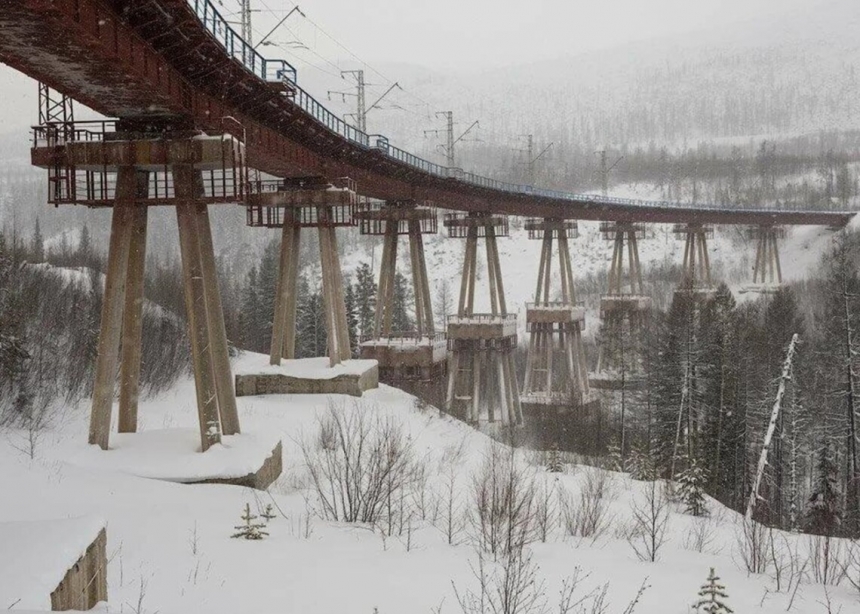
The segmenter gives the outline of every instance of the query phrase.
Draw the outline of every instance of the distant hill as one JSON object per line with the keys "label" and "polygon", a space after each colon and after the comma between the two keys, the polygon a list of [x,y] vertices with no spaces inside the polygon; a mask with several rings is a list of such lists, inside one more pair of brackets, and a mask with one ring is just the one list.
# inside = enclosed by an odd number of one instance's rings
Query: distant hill
{"label": "distant hill", "polygon": [[[395,142],[439,160],[438,141],[424,136],[423,129],[441,127],[442,123],[432,112],[453,109],[461,131],[477,118],[481,127],[475,135],[486,144],[512,147],[518,135],[529,133],[569,150],[589,150],[606,145],[692,147],[700,141],[761,135],[774,136],[860,128],[860,44],[855,33],[860,30],[860,10],[854,1],[831,0],[803,10],[775,8],[773,16],[726,27],[643,42],[553,60],[477,72],[445,72],[397,63],[379,65],[380,70],[415,94],[393,94],[387,111],[375,110],[368,120],[372,131],[383,132]],[[326,90],[338,85],[311,71],[300,72],[299,82],[321,100],[338,109],[349,110],[354,101],[326,100]],[[576,36],[576,30],[588,24],[571,24],[571,37]],[[469,143],[460,149],[468,160]],[[410,112],[398,112],[395,107],[406,107]]]}

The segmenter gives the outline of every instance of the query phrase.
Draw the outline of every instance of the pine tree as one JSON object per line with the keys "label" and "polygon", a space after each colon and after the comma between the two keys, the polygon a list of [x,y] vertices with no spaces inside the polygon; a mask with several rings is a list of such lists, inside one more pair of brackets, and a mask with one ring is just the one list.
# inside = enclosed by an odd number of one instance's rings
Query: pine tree
{"label": "pine tree", "polygon": [[258,516],[251,514],[250,505],[246,503],[244,512],[241,517],[243,524],[233,527],[238,531],[230,537],[235,538],[240,538],[248,540],[261,540],[269,534],[261,529],[266,528],[266,524],[253,522]]}
{"label": "pine tree", "polygon": [[643,453],[639,448],[635,447],[631,451],[629,458],[628,465],[629,473],[633,479],[641,481],[652,481],[656,480],[658,476],[654,460],[648,453]]}
{"label": "pine tree", "polygon": [[834,535],[838,529],[841,522],[841,513],[839,509],[839,503],[840,497],[837,484],[837,467],[830,454],[829,448],[826,444],[820,449],[817,467],[816,483],[809,501],[806,515],[805,530],[810,533],[828,536]]}
{"label": "pine tree", "polygon": [[90,268],[94,267],[94,256],[90,233],[88,226],[84,224],[81,231],[81,236],[75,254],[75,261],[77,266]]}
{"label": "pine tree", "polygon": [[450,283],[448,279],[442,279],[436,290],[435,302],[437,322],[439,330],[447,330],[447,317],[453,314],[454,297],[450,287]]}
{"label": "pine tree", "polygon": [[703,340],[705,344],[705,364],[702,370],[703,403],[706,408],[704,435],[700,442],[700,458],[705,466],[708,477],[708,491],[717,498],[725,501],[730,497],[732,483],[731,468],[731,442],[730,435],[733,431],[737,388],[737,325],[736,302],[728,286],[723,283],[716,288],[713,298],[705,304],[701,316]]}
{"label": "pine tree", "polygon": [[624,470],[623,462],[620,447],[617,442],[613,440],[607,447],[607,468],[611,471],[623,472]]}
{"label": "pine tree", "polygon": [[359,323],[355,289],[348,276],[345,281],[345,298],[344,296],[348,332],[351,351],[353,357],[358,357],[360,340],[359,336],[358,327]]}
{"label": "pine tree", "polygon": [[846,504],[845,515],[846,524],[852,533],[860,533],[860,450],[857,443],[860,429],[858,425],[860,406],[860,384],[857,373],[857,355],[860,350],[858,335],[860,328],[860,279],[855,262],[856,250],[853,238],[841,232],[837,237],[833,250],[827,256],[825,262],[825,290],[826,301],[823,320],[823,358],[828,397],[833,407],[831,428],[842,435],[843,449],[838,452],[844,463],[844,480]]}
{"label": "pine tree", "polygon": [[561,473],[564,471],[564,467],[559,449],[557,443],[554,442],[548,453],[547,470],[552,473]]}
{"label": "pine tree", "polygon": [[694,516],[702,516],[707,514],[707,508],[704,489],[707,481],[703,470],[695,458],[689,460],[687,468],[678,475],[679,493],[681,501],[684,503],[686,512]]}
{"label": "pine tree", "polygon": [[694,605],[694,609],[708,614],[733,614],[733,610],[724,602],[728,597],[725,586],[719,583],[720,579],[715,573],[715,569],[712,566],[707,581],[703,584],[698,593],[699,599]]}
{"label": "pine tree", "polygon": [[41,232],[39,217],[37,215],[35,223],[31,246],[31,253],[33,261],[39,263],[45,261],[44,238]]}
{"label": "pine tree", "polygon": [[374,322],[376,307],[376,286],[373,276],[373,272],[370,266],[367,262],[362,262],[358,267],[356,271],[355,296],[356,308],[356,313],[358,321],[358,330],[361,337],[369,336],[373,334]]}
{"label": "pine tree", "polygon": [[258,351],[267,352],[270,346],[273,324],[275,296],[277,283],[279,259],[279,244],[275,241],[270,241],[266,246],[261,259],[257,277],[257,289],[256,293],[259,300],[256,331],[258,337]]}
{"label": "pine tree", "polygon": [[273,504],[267,504],[261,514],[261,516],[267,523],[276,518],[274,511]]}
{"label": "pine tree", "polygon": [[394,286],[392,314],[392,331],[403,333],[414,330],[414,320],[409,315],[410,310],[414,308],[414,300],[413,293],[405,277],[398,270],[395,275]]}
{"label": "pine tree", "polygon": [[306,276],[302,275],[299,281],[297,312],[297,337],[296,354],[298,358],[303,358],[324,356],[326,352],[327,335],[325,325],[323,302],[321,291],[317,289],[311,290],[309,282]]}
{"label": "pine tree", "polygon": [[248,274],[241,303],[241,321],[242,343],[245,348],[254,351],[265,351],[260,319],[262,313],[259,292],[257,267],[253,265]]}

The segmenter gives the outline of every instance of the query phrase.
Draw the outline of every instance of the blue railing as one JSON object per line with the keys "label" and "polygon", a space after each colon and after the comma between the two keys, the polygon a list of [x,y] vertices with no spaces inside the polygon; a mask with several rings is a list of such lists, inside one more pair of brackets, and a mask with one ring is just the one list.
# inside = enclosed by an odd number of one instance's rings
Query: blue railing
{"label": "blue railing", "polygon": [[284,60],[270,60],[265,58],[259,53],[238,34],[215,7],[211,0],[188,0],[190,5],[194,8],[196,14],[204,26],[226,50],[227,54],[236,60],[257,77],[267,82],[284,81],[296,84],[296,69]]}
{"label": "blue railing", "polygon": [[[584,194],[576,194],[505,182],[433,163],[391,145],[386,137],[379,135],[368,135],[338,117],[297,85],[295,68],[284,60],[273,60],[264,58],[231,27],[210,0],[187,0],[204,26],[224,48],[228,54],[261,80],[268,82],[287,82],[295,92],[294,103],[333,133],[363,148],[383,153],[392,159],[437,177],[455,180],[479,187],[506,192],[595,205],[616,205],[641,208],[666,208],[708,210],[726,210],[716,204],[696,204],[667,201],[651,201]],[[801,206],[783,206],[773,211],[809,211]],[[758,207],[748,211],[763,211]],[[850,213],[835,210],[834,213]],[[746,210],[738,207],[737,212]]]}

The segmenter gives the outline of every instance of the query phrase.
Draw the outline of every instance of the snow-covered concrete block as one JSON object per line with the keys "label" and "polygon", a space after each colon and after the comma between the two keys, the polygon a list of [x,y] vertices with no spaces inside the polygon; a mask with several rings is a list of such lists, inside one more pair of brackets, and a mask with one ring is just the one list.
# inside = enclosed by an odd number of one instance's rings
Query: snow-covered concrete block
{"label": "snow-covered concrete block", "polygon": [[238,485],[265,490],[280,474],[282,469],[282,449],[280,440],[274,435],[263,433],[247,433],[223,436],[221,442],[201,453],[199,431],[191,428],[112,434],[110,450],[105,451],[93,446],[70,458],[70,462],[79,466],[120,472],[142,477],[186,484],[215,483]]}
{"label": "snow-covered concrete block", "polygon": [[90,610],[99,602],[107,600],[107,570],[105,522],[100,518],[86,517],[56,520],[0,523],[0,596],[0,603],[16,610]]}
{"label": "snow-covered concrete block", "polygon": [[243,361],[235,368],[235,388],[237,397],[272,394],[341,394],[359,397],[366,391],[378,387],[379,377],[378,363],[374,360],[349,360],[330,368],[327,357],[306,359],[286,360],[276,366]]}

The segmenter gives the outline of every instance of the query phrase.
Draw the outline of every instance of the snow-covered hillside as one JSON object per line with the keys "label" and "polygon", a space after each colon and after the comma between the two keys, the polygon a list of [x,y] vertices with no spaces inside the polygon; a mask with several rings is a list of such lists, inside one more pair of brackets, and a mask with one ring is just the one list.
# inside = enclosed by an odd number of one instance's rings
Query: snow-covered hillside
{"label": "snow-covered hillside", "polygon": [[[315,434],[316,420],[331,403],[343,403],[368,416],[389,416],[404,429],[428,478],[423,488],[427,510],[438,506],[446,491],[446,474],[454,477],[458,513],[467,513],[472,496],[470,484],[491,443],[487,437],[429,407],[420,408],[413,397],[384,386],[358,401],[322,396],[271,396],[238,399],[244,431],[278,435],[284,443],[284,474],[267,493],[220,485],[189,486],[135,477],[110,468],[91,469],[79,460],[99,453],[86,446],[87,404],[66,408],[38,439],[33,460],[20,451],[28,434],[10,428],[0,434],[0,522],[96,516],[107,519],[110,611],[165,614],[257,612],[390,614],[443,612],[460,613],[452,583],[460,593],[477,587],[472,571],[477,561],[467,521],[457,532],[452,546],[430,510],[414,514],[406,532],[383,537],[381,527],[329,522],[314,517],[299,442]],[[665,542],[655,563],[639,561],[625,536],[630,530],[631,502],[643,502],[645,484],[611,472],[608,477],[606,528],[596,539],[573,538],[553,519],[547,540],[530,546],[552,608],[563,580],[581,569],[580,597],[607,584],[608,613],[622,612],[644,581],[648,587],[634,611],[638,614],[686,614],[713,566],[727,586],[729,604],[737,613],[780,613],[828,611],[822,604],[830,600],[833,612],[859,612],[858,599],[846,583],[826,588],[807,579],[793,595],[784,576],[779,592],[770,574],[747,574],[738,551],[740,517],[709,500],[710,519],[697,520],[672,505]],[[141,404],[141,430],[195,426],[194,385],[187,379],[168,392]],[[604,473],[568,464],[562,474],[549,474],[527,453],[518,453],[517,462],[533,470],[539,485],[566,492],[575,502],[584,484]],[[269,537],[261,542],[229,539],[246,502],[255,510],[273,502],[278,515],[268,526]],[[49,604],[0,577],[0,607],[42,609]],[[804,551],[808,538],[779,534],[780,542]]]}

